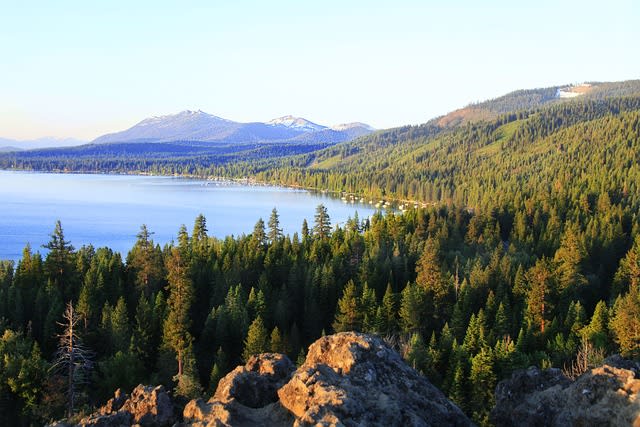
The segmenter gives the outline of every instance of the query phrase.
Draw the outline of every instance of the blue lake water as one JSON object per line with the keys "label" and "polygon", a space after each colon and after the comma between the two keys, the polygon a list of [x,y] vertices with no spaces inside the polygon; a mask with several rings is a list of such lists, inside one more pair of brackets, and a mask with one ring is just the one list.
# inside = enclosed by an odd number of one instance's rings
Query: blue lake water
{"label": "blue lake water", "polygon": [[322,203],[326,206],[333,225],[342,224],[357,211],[361,219],[369,216],[375,211],[369,204],[345,203],[339,199],[318,193],[288,188],[166,177],[84,174],[55,174],[7,171],[0,171],[0,259],[19,259],[26,244],[43,253],[42,245],[48,242],[56,220],[60,220],[67,239],[77,248],[87,244],[97,247],[107,246],[125,255],[134,244],[141,225],[145,223],[153,234],[153,240],[162,245],[176,239],[180,224],[185,224],[190,234],[196,217],[200,212],[206,216],[209,235],[220,237],[250,233],[260,217],[267,223],[273,207],[278,209],[281,227],[287,235],[299,232],[304,218],[312,227],[316,206]]}

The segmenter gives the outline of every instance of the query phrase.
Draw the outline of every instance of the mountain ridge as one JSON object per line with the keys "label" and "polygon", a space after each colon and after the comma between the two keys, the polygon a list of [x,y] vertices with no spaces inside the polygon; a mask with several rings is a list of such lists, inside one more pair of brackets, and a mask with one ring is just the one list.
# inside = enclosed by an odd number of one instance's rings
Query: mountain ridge
{"label": "mountain ridge", "polygon": [[[467,163],[474,161],[473,174],[477,174],[489,162],[497,161],[501,155],[513,160],[504,150],[522,143],[531,149],[530,140],[571,127],[583,122],[601,121],[595,126],[604,126],[603,118],[608,115],[619,116],[622,111],[635,111],[640,93],[640,79],[620,82],[591,83],[581,96],[560,97],[559,92],[573,90],[571,86],[564,85],[547,88],[519,90],[499,97],[465,107],[474,110],[475,117],[454,112],[432,119],[424,124],[380,130],[373,133],[358,124],[337,126],[313,132],[304,132],[284,126],[257,122],[238,124],[201,112],[185,111],[182,115],[201,116],[231,128],[216,140],[194,140],[193,133],[175,140],[155,140],[148,137],[125,142],[90,144],[80,147],[19,152],[0,155],[0,167],[54,171],[77,171],[144,172],[225,176],[255,179],[271,183],[350,192],[365,190],[373,197],[393,195],[398,198],[433,202],[451,200],[446,194],[455,193],[460,183],[454,184],[455,176],[473,173]],[[297,118],[284,116],[275,121],[293,124]],[[475,204],[479,200],[468,201],[466,195],[456,202]],[[171,116],[161,116],[153,121],[161,122]],[[431,181],[438,176],[440,180],[436,185]],[[633,117],[626,115],[623,120],[632,121]],[[467,171],[460,175],[461,166]],[[260,132],[268,132],[266,139]],[[451,174],[456,169],[459,175]]]}
{"label": "mountain ridge", "polygon": [[338,125],[334,128],[315,123],[304,118],[288,115],[276,118],[266,122],[237,122],[216,116],[202,111],[185,110],[175,114],[155,116],[144,119],[128,129],[103,135],[93,140],[91,144],[118,143],[129,143],[133,142],[146,143],[185,141],[192,141],[216,143],[277,142],[284,142],[290,140],[298,140],[299,135],[308,134],[303,140],[309,140],[315,142],[341,142],[375,131],[372,127],[363,123],[355,122],[345,125]]}

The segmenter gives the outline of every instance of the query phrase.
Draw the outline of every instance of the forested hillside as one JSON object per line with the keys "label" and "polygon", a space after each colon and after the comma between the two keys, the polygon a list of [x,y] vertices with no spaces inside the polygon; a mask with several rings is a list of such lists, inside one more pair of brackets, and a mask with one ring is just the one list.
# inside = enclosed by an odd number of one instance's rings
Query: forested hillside
{"label": "forested hillside", "polygon": [[569,102],[534,111],[506,114],[493,121],[470,124],[448,131],[442,131],[431,125],[403,128],[380,132],[358,142],[343,144],[281,162],[274,166],[269,162],[246,164],[247,172],[258,179],[351,193],[377,198],[387,197],[489,209],[506,204],[521,204],[527,198],[548,197],[550,193],[560,197],[573,198],[579,193],[585,198],[593,197],[606,188],[610,197],[625,197],[625,202],[637,207],[636,184],[638,180],[638,111],[640,107],[640,96],[601,100]]}
{"label": "forested hillside", "polygon": [[[258,142],[248,135],[232,142],[216,141],[182,140],[159,142],[130,142],[86,145],[80,147],[0,153],[0,168],[44,171],[177,174],[202,176],[251,177],[275,181],[284,184],[306,185],[313,188],[366,193],[372,196],[408,197],[423,201],[442,201],[448,199],[451,189],[438,188],[431,191],[415,184],[415,179],[429,178],[429,173],[416,174],[404,180],[405,167],[414,170],[413,157],[419,161],[417,172],[432,168],[431,160],[439,161],[434,166],[453,167],[460,170],[473,165],[458,161],[443,166],[440,159],[430,157],[443,150],[455,152],[462,150],[474,158],[475,148],[484,148],[479,154],[505,156],[515,154],[477,145],[519,138],[511,132],[540,115],[538,122],[546,120],[561,121],[562,125],[552,123],[552,131],[623,110],[636,109],[636,105],[622,100],[640,96],[640,79],[620,82],[589,83],[577,99],[558,98],[558,90],[572,90],[571,86],[519,90],[494,99],[471,105],[418,126],[408,126],[375,132],[370,135],[356,138],[366,126],[358,123],[335,128],[346,135],[341,139],[324,133],[336,130],[326,129],[313,133],[304,133],[293,139]],[[373,175],[377,189],[370,189],[365,185]],[[359,170],[358,175],[349,174],[352,168]],[[383,175],[396,174],[396,179]],[[351,141],[336,144],[345,138]]]}
{"label": "forested hillside", "polygon": [[495,383],[517,368],[534,365],[562,367],[571,363],[580,347],[587,350],[594,363],[610,352],[638,354],[640,259],[637,216],[604,194],[582,210],[569,209],[568,203],[528,202],[522,210],[498,210],[489,214],[474,214],[464,209],[436,208],[412,210],[402,215],[377,215],[364,222],[354,218],[343,228],[332,228],[327,211],[319,207],[314,223],[292,236],[282,236],[275,211],[266,225],[260,219],[251,235],[217,240],[207,236],[205,217],[198,217],[190,236],[183,226],[176,245],[162,248],[154,244],[149,230],[142,226],[137,242],[125,258],[107,248],[72,248],[59,224],[54,230],[45,259],[27,247],[18,266],[3,261],[0,276],[1,355],[0,402],[5,423],[20,416],[24,423],[63,415],[68,371],[51,369],[59,343],[65,305],[70,302],[78,319],[76,331],[94,363],[75,387],[76,410],[106,399],[117,387],[130,388],[140,382],[163,383],[186,397],[214,388],[221,376],[250,355],[268,350],[287,353],[294,358],[304,354],[305,346],[325,332],[353,330],[377,333],[389,338],[410,362],[481,424],[491,408]]}
{"label": "forested hillside", "polygon": [[[355,218],[342,227],[332,227],[327,210],[319,205],[315,219],[291,237],[282,235],[276,210],[266,222],[259,220],[250,235],[220,239],[208,237],[205,217],[198,217],[191,233],[182,226],[177,243],[162,248],[152,242],[152,233],[143,226],[129,254],[118,254],[107,248],[73,248],[57,224],[45,257],[27,247],[19,264],[0,263],[0,413],[4,418],[39,422],[63,414],[68,371],[52,368],[66,304],[74,309],[78,323],[77,333],[95,363],[76,387],[76,411],[108,397],[118,386],[128,389],[141,382],[164,383],[185,399],[203,390],[212,391],[222,375],[253,354],[267,350],[287,353],[295,359],[320,335],[334,331],[357,330],[386,336],[412,365],[421,371],[479,424],[487,424],[496,383],[515,369],[532,365],[568,368],[579,354],[592,365],[600,362],[605,355],[616,352],[633,357],[640,356],[640,198],[640,96],[600,96],[594,88],[592,95],[447,128],[433,123],[378,132],[370,136],[311,153],[286,158],[209,164],[206,158],[181,161],[132,159],[113,166],[126,170],[252,177],[260,180],[339,191],[370,197],[416,200],[421,207],[398,214],[390,212],[362,220]],[[2,164],[57,169],[90,167],[74,158],[2,158]],[[110,161],[107,155],[90,166],[98,170]]]}

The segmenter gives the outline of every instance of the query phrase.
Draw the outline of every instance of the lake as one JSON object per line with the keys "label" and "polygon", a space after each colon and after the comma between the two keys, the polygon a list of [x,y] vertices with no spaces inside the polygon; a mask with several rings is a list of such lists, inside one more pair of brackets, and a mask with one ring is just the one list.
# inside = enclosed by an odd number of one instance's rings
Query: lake
{"label": "lake", "polygon": [[25,244],[29,243],[34,251],[44,252],[41,246],[49,241],[56,220],[60,219],[66,238],[77,248],[90,243],[96,248],[107,246],[125,256],[134,244],[141,225],[146,223],[154,241],[162,245],[176,239],[180,225],[185,224],[190,234],[196,217],[200,212],[206,216],[209,235],[219,237],[251,233],[256,222],[261,218],[267,223],[273,208],[278,210],[281,227],[286,235],[299,232],[304,218],[312,228],[316,206],[322,203],[326,206],[333,225],[342,224],[357,211],[361,219],[370,216],[375,210],[369,204],[345,203],[340,199],[319,193],[296,189],[171,177],[87,174],[57,174],[10,171],[0,171],[0,259],[20,260]]}

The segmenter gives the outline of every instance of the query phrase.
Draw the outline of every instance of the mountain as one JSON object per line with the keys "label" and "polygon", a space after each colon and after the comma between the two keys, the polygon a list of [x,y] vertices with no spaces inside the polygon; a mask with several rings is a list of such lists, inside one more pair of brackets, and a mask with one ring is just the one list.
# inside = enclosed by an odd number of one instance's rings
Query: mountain
{"label": "mountain", "polygon": [[0,138],[0,152],[13,151],[18,151],[36,149],[58,147],[68,147],[81,145],[86,143],[86,141],[70,138],[64,138],[45,137],[41,138],[28,140],[19,140],[4,138]]}
{"label": "mountain", "polygon": [[289,115],[270,120],[266,124],[273,126],[283,127],[304,132],[313,132],[321,130],[326,129],[326,126],[319,125],[303,118],[296,117]]}
{"label": "mountain", "polygon": [[360,129],[360,128],[373,132],[376,130],[374,128],[364,123],[358,122],[351,122],[353,123],[348,123],[340,124],[332,126],[331,127],[332,130],[341,131],[345,131],[353,129]]}
{"label": "mountain", "polygon": [[292,140],[319,143],[336,143],[346,141],[373,131],[371,127],[362,124],[343,130],[334,130],[302,118],[291,116],[285,116],[271,120],[265,123],[257,122],[241,123],[222,118],[200,111],[184,111],[177,114],[153,117],[143,120],[129,129],[119,132],[108,134],[95,139],[92,143],[96,144],[113,143],[131,143],[192,142],[227,143],[235,144],[287,142]]}
{"label": "mountain", "polygon": [[[198,111],[147,119],[128,130],[98,138],[95,143],[80,147],[31,151],[0,156],[0,167],[51,170],[175,173],[248,177],[269,182],[337,191],[360,192],[372,197],[392,197],[438,203],[443,202],[469,206],[485,205],[490,198],[501,196],[513,186],[531,190],[565,172],[567,147],[572,147],[589,172],[584,177],[599,175],[604,170],[617,178],[621,171],[634,172],[621,163],[609,169],[597,168],[600,160],[592,161],[593,151],[608,143],[615,154],[625,151],[605,129],[611,126],[633,127],[640,97],[640,79],[622,82],[592,82],[580,85],[560,85],[547,88],[520,90],[458,110],[416,126],[406,126],[373,132],[368,125],[353,123],[317,129],[318,124],[297,117],[287,116],[266,122],[238,123]],[[589,144],[595,138],[586,134],[585,127],[601,138],[599,145]],[[542,172],[535,171],[542,159],[550,163]],[[608,161],[614,157],[605,150],[597,154]],[[624,182],[616,181],[620,188],[629,188]],[[563,137],[567,141],[554,143],[549,142]],[[584,140],[578,141],[573,137],[585,134]],[[492,183],[491,191],[485,191],[488,182]],[[614,124],[609,116],[620,120]]]}
{"label": "mountain", "polygon": [[93,144],[120,142],[160,142],[184,140],[203,141],[222,139],[236,131],[242,126],[238,123],[199,111],[191,111],[187,110],[173,115],[156,116],[145,119],[127,130],[104,135],[92,141]]}
{"label": "mountain", "polygon": [[11,146],[0,146],[0,153],[5,152],[14,152],[23,151],[22,149],[17,147]]}
{"label": "mountain", "polygon": [[592,82],[555,86],[544,88],[517,90],[496,98],[466,106],[434,119],[429,122],[445,128],[449,128],[472,122],[494,119],[502,114],[538,108],[546,105],[560,103],[575,99],[604,99],[609,97],[626,96],[640,92],[640,79],[618,82]]}
{"label": "mountain", "polygon": [[164,170],[173,163],[196,162],[198,171],[216,165],[232,164],[247,161],[259,161],[313,152],[341,142],[349,141],[372,132],[374,128],[359,122],[335,126],[331,128],[317,124],[305,119],[291,116],[284,116],[265,123],[257,122],[241,123],[222,118],[200,111],[185,111],[175,114],[148,118],[126,130],[101,136],[88,144],[76,147],[58,148],[49,148],[0,156],[0,167],[23,167],[26,163],[35,162],[29,167],[39,170],[114,171],[135,169],[138,162],[144,160]]}
{"label": "mountain", "polygon": [[[588,200],[594,199],[594,188],[609,191],[612,199],[635,194],[635,180],[639,179],[635,161],[640,145],[640,80],[614,83],[594,83],[572,87],[564,86],[515,92],[474,106],[477,116],[444,123],[439,117],[421,125],[382,130],[350,142],[341,143],[302,155],[233,167],[258,180],[362,195],[371,199],[392,198],[438,204],[442,203],[481,209],[494,205],[518,188],[518,201],[566,189],[580,189]],[[635,208],[640,208],[640,199],[628,198]],[[561,96],[561,92],[580,93],[572,97]]]}

